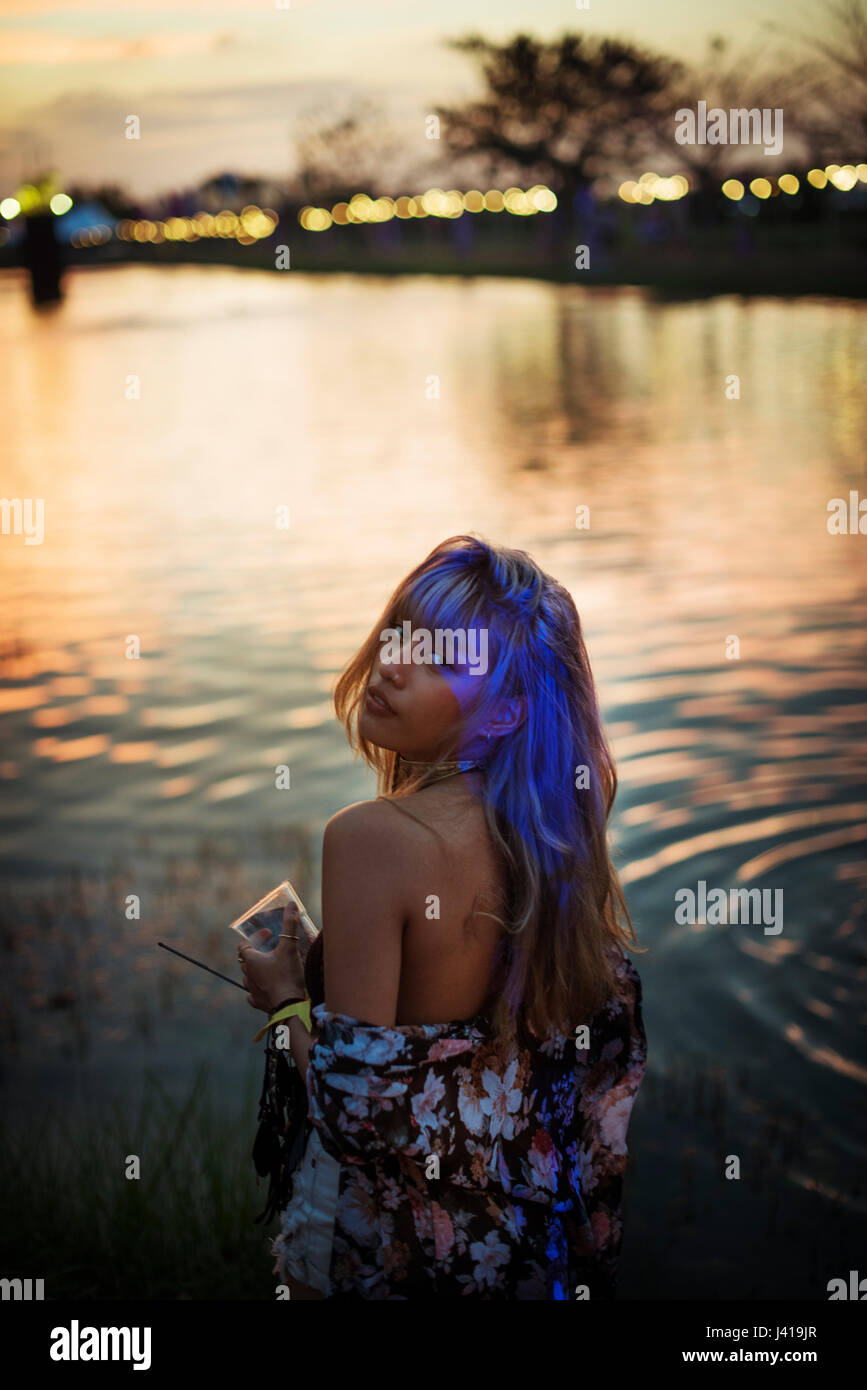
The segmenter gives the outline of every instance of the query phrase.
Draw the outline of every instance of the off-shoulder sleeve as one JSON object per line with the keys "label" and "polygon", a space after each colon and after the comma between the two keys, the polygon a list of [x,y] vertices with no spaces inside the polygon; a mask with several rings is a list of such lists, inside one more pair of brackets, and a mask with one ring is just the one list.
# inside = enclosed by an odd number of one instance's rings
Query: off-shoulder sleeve
{"label": "off-shoulder sleeve", "polygon": [[322,1004],[311,1011],[320,1031],[309,1053],[307,1080],[310,1121],[318,1131],[325,1150],[340,1161],[357,1162],[397,1153],[419,1160],[440,1146],[442,1128],[453,1120],[454,1106],[442,1105],[450,1088],[449,1075],[453,1059],[472,1053],[477,1041],[470,1028],[455,1037],[455,1025],[374,1026],[342,1014],[329,1013]]}
{"label": "off-shoulder sleeve", "polygon": [[587,1050],[558,1035],[531,1049],[501,1042],[473,1022],[381,1028],[318,1006],[311,1011],[320,1031],[309,1053],[307,1076],[309,1116],[326,1152],[344,1164],[360,1165],[391,1157],[420,1164],[435,1154],[439,1163],[437,1199],[463,1221],[469,1211],[481,1231],[501,1214],[504,1224],[520,1222],[521,1241],[549,1263],[555,1250],[562,1265],[562,1286],[587,1284],[592,1299],[613,1296],[622,1238],[620,1201],[627,1160],[626,1135],[633,1103],[646,1067],[646,1047],[639,976],[623,954],[617,965],[617,987],[606,1005],[590,1022]]}
{"label": "off-shoulder sleeve", "polygon": [[575,1206],[566,1223],[579,1282],[588,1283],[592,1297],[612,1297],[615,1293],[623,1230],[621,1211],[622,1190],[628,1155],[626,1136],[634,1101],[646,1069],[647,1043],[642,1010],[641,980],[632,962],[625,955],[618,969],[619,991],[593,1020],[586,1058],[578,1062],[578,1101],[580,1120],[580,1146],[578,1157],[582,1203]]}

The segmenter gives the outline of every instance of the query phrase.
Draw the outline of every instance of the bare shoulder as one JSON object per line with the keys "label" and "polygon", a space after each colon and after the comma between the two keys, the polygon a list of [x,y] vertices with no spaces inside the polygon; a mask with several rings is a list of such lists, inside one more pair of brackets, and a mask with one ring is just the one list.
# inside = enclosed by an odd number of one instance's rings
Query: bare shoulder
{"label": "bare shoulder", "polygon": [[445,842],[460,824],[455,805],[445,806],[442,798],[431,795],[431,788],[398,797],[384,797],[371,801],[355,803],[336,813],[326,825],[323,846],[326,857],[332,859],[349,855],[365,856],[371,865],[385,858],[393,873],[401,858],[411,854],[415,860],[426,849],[433,851]]}
{"label": "bare shoulder", "polygon": [[325,849],[341,854],[356,853],[378,858],[383,854],[391,854],[407,840],[409,828],[401,817],[394,816],[388,807],[379,801],[366,801],[353,804],[336,813],[328,822],[325,828],[323,843]]}
{"label": "bare shoulder", "polygon": [[340,810],[326,825],[323,840],[322,869],[324,923],[331,919],[342,919],[358,923],[369,918],[368,927],[385,928],[390,924],[402,925],[413,890],[413,875],[419,858],[412,841],[413,828],[383,804],[374,801],[357,803]]}

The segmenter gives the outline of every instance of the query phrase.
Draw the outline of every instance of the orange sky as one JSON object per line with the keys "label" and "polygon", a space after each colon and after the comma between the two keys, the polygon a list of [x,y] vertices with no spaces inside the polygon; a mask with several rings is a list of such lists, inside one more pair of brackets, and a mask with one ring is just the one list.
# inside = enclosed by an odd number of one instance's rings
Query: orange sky
{"label": "orange sky", "polygon": [[[680,56],[698,56],[711,34],[722,33],[744,47],[768,44],[767,23],[786,23],[790,0],[729,0],[724,9],[687,0],[590,0],[587,10],[560,0],[466,0],[371,0],[363,5],[313,0],[85,0],[0,0],[0,193],[41,166],[52,165],[69,181],[115,181],[140,194],[193,183],[225,168],[283,176],[291,171],[298,132],[330,123],[368,99],[381,108],[381,124],[411,155],[416,141],[424,140],[424,115],[437,104],[472,93],[476,71],[466,58],[446,50],[443,39],[475,31],[499,39],[526,30],[548,38],[568,29],[617,35]],[[130,113],[141,118],[142,140],[124,139],[124,121]]]}

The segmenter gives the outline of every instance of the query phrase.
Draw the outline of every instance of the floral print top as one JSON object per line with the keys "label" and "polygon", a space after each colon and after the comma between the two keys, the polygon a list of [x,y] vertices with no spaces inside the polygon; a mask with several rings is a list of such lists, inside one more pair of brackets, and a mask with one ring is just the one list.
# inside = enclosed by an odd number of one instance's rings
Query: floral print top
{"label": "floral print top", "polygon": [[621,1195],[627,1159],[626,1136],[632,1105],[647,1067],[640,978],[630,959],[617,946],[617,991],[589,1024],[589,1047],[556,1033],[528,1049],[496,1043],[482,1014],[469,1021],[431,1025],[373,1026],[317,1005],[312,1011],[320,1032],[309,1054],[307,1078],[309,1117],[324,1147],[341,1165],[330,1268],[331,1297],[382,1299],[455,1296],[542,1300],[614,1297],[622,1238]]}

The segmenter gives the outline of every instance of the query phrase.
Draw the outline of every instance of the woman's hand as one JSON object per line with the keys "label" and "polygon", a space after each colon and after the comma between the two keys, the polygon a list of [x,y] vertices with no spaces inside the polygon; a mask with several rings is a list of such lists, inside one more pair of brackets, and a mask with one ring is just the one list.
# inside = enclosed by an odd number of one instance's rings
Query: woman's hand
{"label": "woman's hand", "polygon": [[[286,998],[303,997],[307,994],[303,964],[298,941],[281,935],[275,949],[269,952],[260,951],[247,944],[240,945],[239,954],[244,982],[248,990],[247,1000],[252,1007],[270,1013]],[[290,936],[300,936],[303,930],[297,905],[293,902],[283,909],[283,931]]]}

